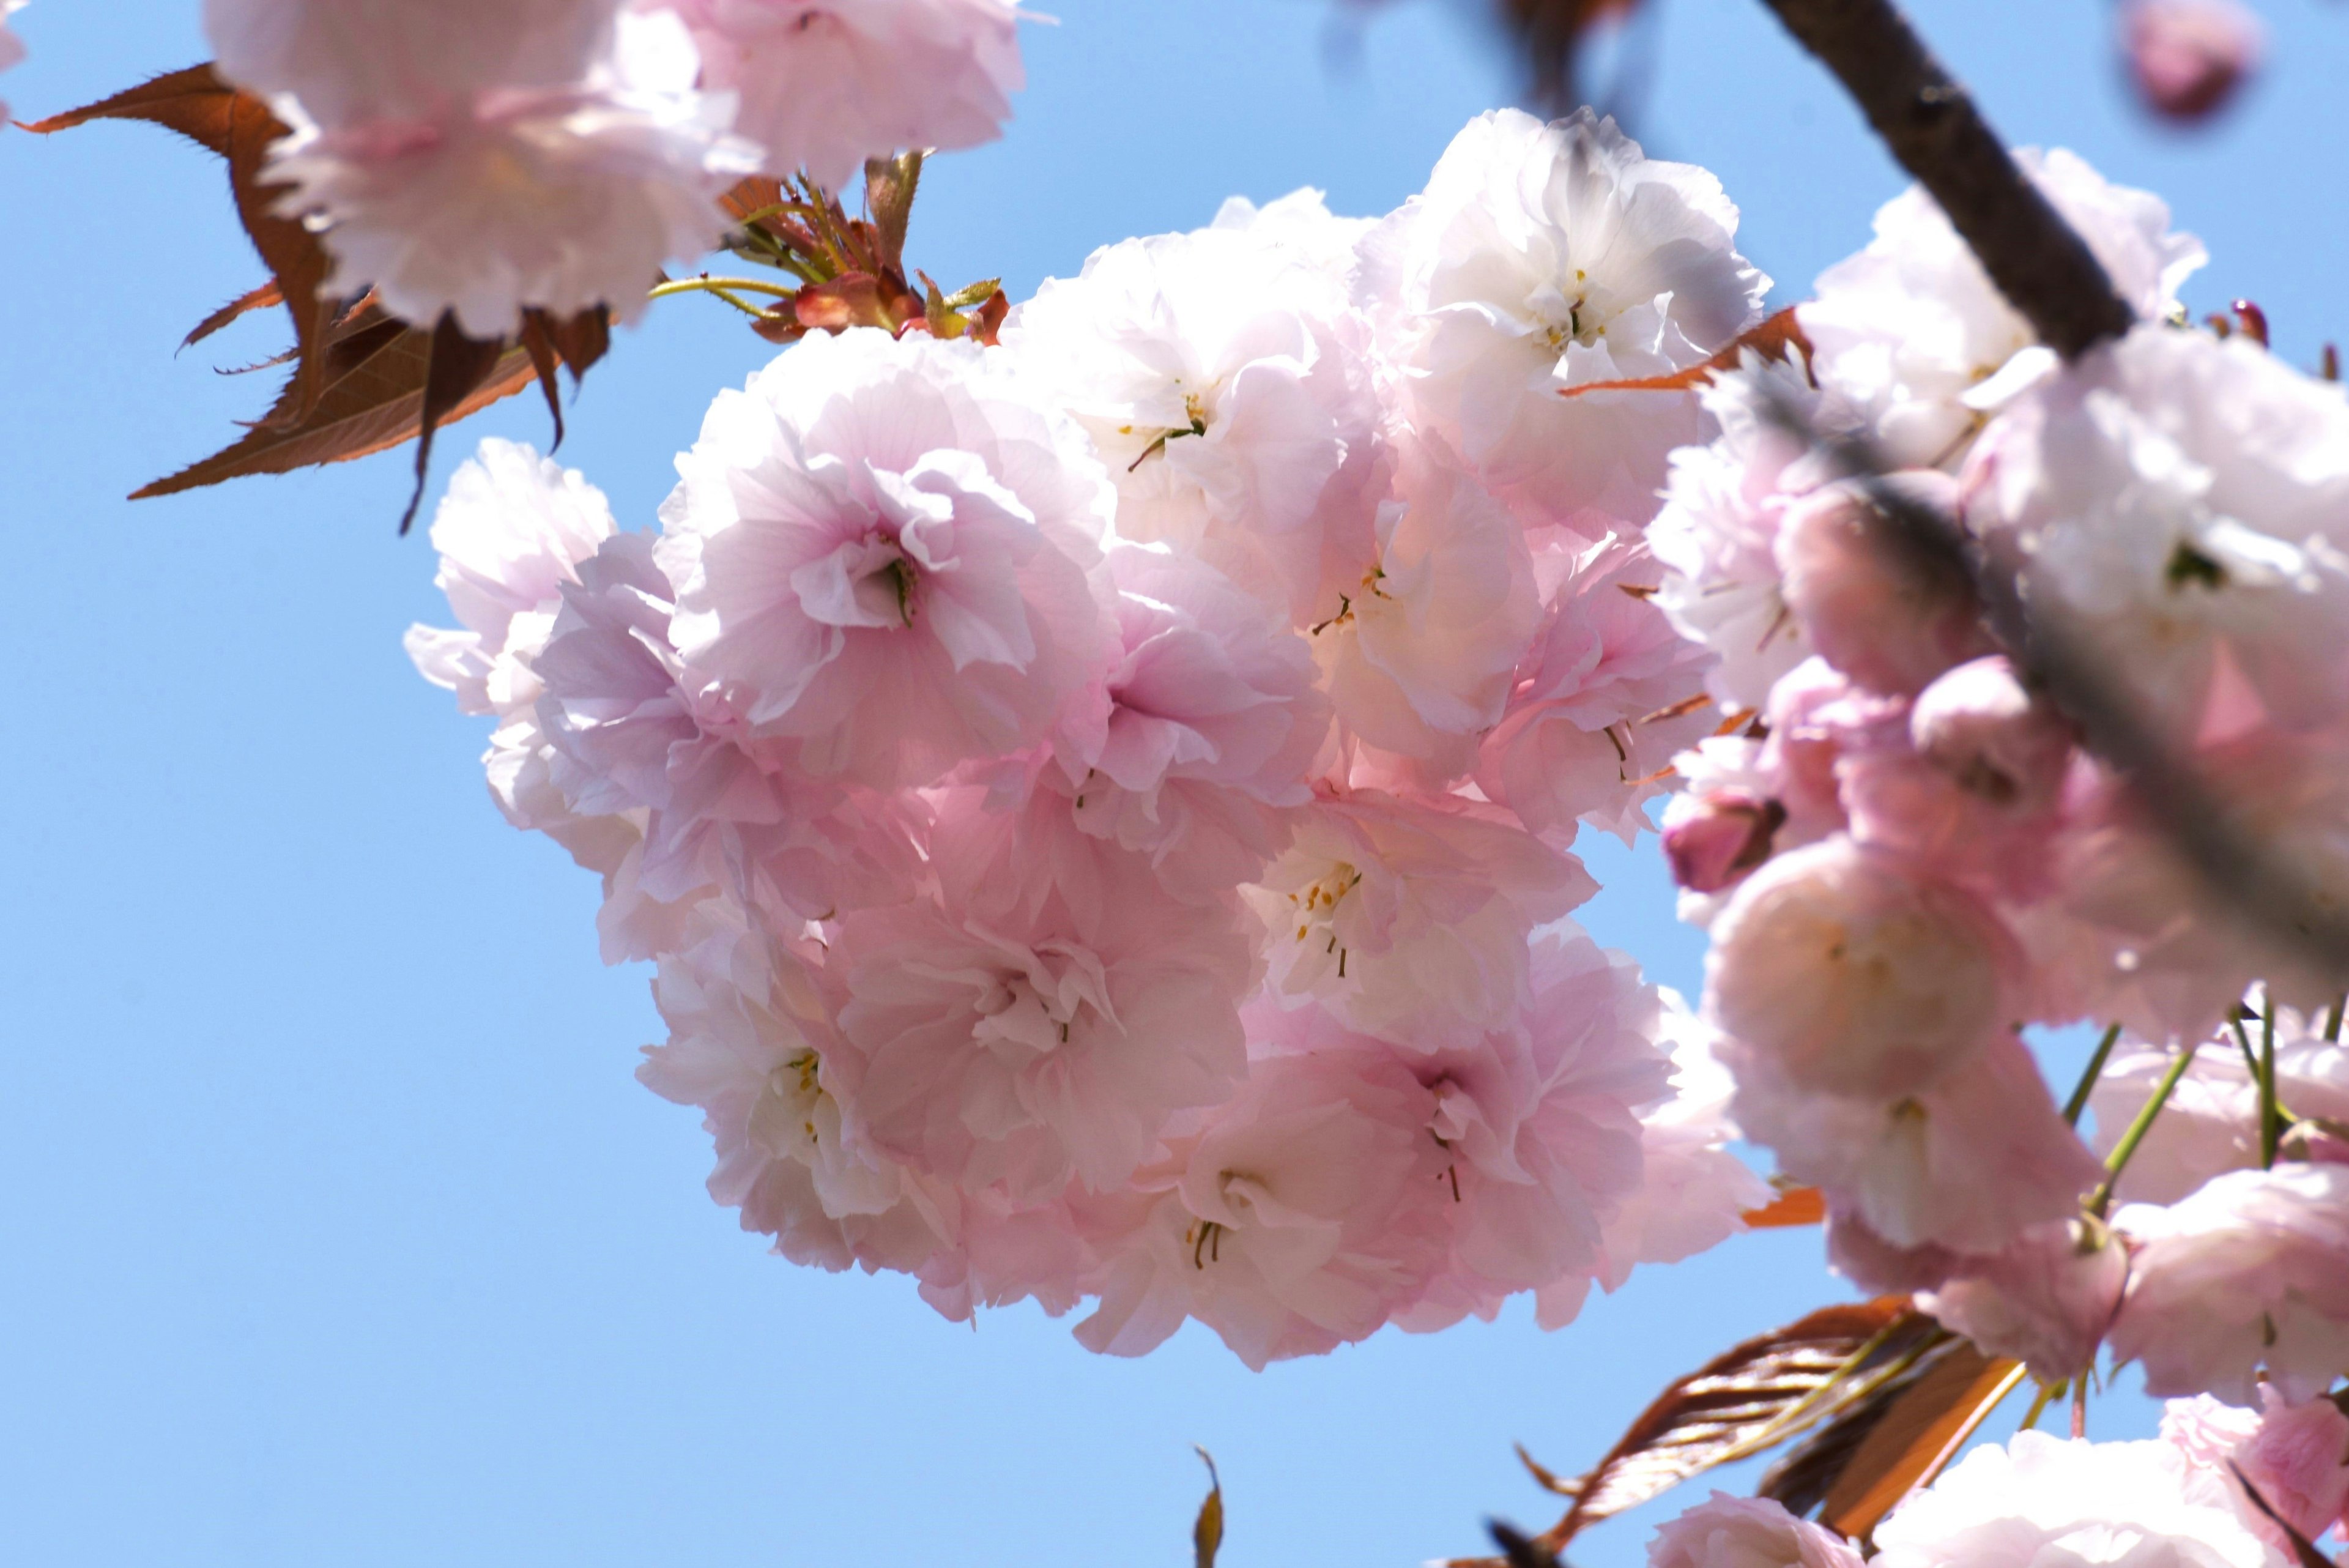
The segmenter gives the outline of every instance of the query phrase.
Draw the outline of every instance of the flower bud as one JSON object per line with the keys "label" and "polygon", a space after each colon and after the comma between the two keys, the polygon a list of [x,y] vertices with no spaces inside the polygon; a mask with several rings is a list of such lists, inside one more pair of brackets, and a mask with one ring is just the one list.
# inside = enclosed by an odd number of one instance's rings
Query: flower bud
{"label": "flower bud", "polygon": [[2255,15],[2236,0],[2132,0],[2121,13],[2122,40],[2133,80],[2145,105],[2164,118],[2185,122],[2200,120],[2221,109],[2260,63],[2264,47],[2264,30]]}
{"label": "flower bud", "polygon": [[1708,1002],[1725,1031],[1773,1061],[1790,1084],[1809,1091],[1889,1097],[1909,1094],[1929,1085],[2004,1022],[2019,956],[1997,918],[1964,890],[1914,875],[1895,857],[1837,837],[1778,857],[1746,882],[1722,917],[1708,961]]}
{"label": "flower bud", "polygon": [[1676,886],[1699,893],[1717,892],[1769,858],[1775,834],[1786,819],[1785,808],[1774,799],[1757,799],[1743,791],[1725,791],[1702,797],[1681,797],[1691,802],[1692,810],[1670,813],[1661,836]]}

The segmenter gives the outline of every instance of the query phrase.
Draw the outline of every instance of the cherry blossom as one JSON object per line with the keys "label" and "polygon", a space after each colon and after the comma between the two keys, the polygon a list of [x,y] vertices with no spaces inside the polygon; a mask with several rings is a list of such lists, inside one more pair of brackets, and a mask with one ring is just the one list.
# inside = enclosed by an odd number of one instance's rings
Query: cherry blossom
{"label": "cherry blossom", "polygon": [[[475,338],[512,335],[525,306],[566,317],[603,305],[632,321],[665,262],[693,260],[715,246],[723,223],[715,198],[756,165],[749,148],[727,134],[725,105],[692,90],[699,63],[684,31],[670,16],[624,16],[605,28],[611,47],[568,75],[543,67],[563,55],[528,36],[500,36],[461,73],[429,81],[347,84],[357,106],[347,115],[289,98],[278,101],[295,133],[272,151],[272,179],[289,187],[284,208],[320,223],[336,265],[327,287],[347,297],[373,286],[388,311],[429,325],[448,312]],[[441,31],[417,34],[409,68],[442,70],[448,44],[477,30],[441,20]],[[599,6],[563,6],[544,24],[570,34]],[[513,80],[483,75],[482,66],[509,51],[521,62]],[[469,6],[468,17],[548,10],[536,6]],[[335,50],[337,60],[376,50]]]}
{"label": "cherry blossom", "polygon": [[[1819,275],[1815,299],[1797,306],[1797,317],[1816,353],[1811,366],[1821,385],[1868,421],[1876,443],[1895,463],[1944,468],[1961,457],[1969,441],[2019,379],[2045,370],[2053,356],[2035,346],[2030,327],[2001,296],[1946,217],[1920,188],[1912,188],[1878,211],[1871,244]],[[2025,150],[2017,157],[2044,195],[2090,247],[2124,300],[2146,321],[2166,317],[2178,286],[2208,258],[2199,240],[2170,230],[2168,206],[2149,193],[2110,184],[2080,158],[2061,149],[2043,154]]]}
{"label": "cherry blossom", "polygon": [[1309,645],[1256,599],[1202,561],[1156,549],[1121,545],[1109,553],[1106,569],[1118,590],[1113,610],[1121,652],[1116,663],[1064,709],[1053,741],[1057,763],[1074,801],[1074,817],[1085,830],[1148,855],[1168,883],[1205,895],[1255,877],[1287,841],[1288,809],[1313,799],[1309,779],[1328,736],[1330,712]]}
{"label": "cherry blossom", "polygon": [[1670,448],[1698,437],[1693,397],[1684,393],[1572,392],[1614,381],[1671,374],[1701,362],[1758,321],[1768,281],[1734,249],[1737,212],[1712,174],[1692,166],[1651,159],[1609,119],[1586,110],[1548,126],[1518,110],[1495,110],[1470,121],[1440,159],[1425,188],[1361,242],[1361,288],[1371,302],[1414,422],[1456,447],[1486,480],[1524,494],[1565,524],[1593,513],[1636,525],[1649,519]]}
{"label": "cherry blossom", "polygon": [[1101,1305],[1075,1332],[1082,1344],[1107,1354],[1141,1355],[1164,1340],[1189,1315],[1207,1324],[1251,1367],[1366,1337],[1407,1303],[1444,1255],[1450,1159],[1428,1132],[1436,1098],[1395,1058],[1357,1053],[1319,1053],[1267,1060],[1195,1136],[1174,1142],[1166,1160],[1137,1175],[1132,1192],[1079,1204],[1080,1219],[1105,1259],[1095,1282]]}
{"label": "cherry blossom", "polygon": [[1117,528],[1123,536],[1199,555],[1308,626],[1332,617],[1372,565],[1382,460],[1367,326],[1313,245],[1290,234],[1329,215],[1302,212],[1293,199],[1246,222],[1127,242],[1094,252],[1077,278],[1048,280],[1008,321],[1003,339],[1023,371],[1071,413],[1091,436],[1119,489]]}
{"label": "cherry blossom", "polygon": [[1243,896],[1262,921],[1270,992],[1298,1002],[1315,996],[1355,1028],[1422,1051],[1508,1026],[1528,1002],[1529,940],[1536,929],[1562,917],[1597,889],[1577,862],[1490,813],[1459,801],[1417,803],[1368,789],[1332,795],[1299,813],[1292,845]]}
{"label": "cherry blossom", "polygon": [[2265,48],[2265,30],[2256,13],[2235,0],[2127,0],[2119,14],[2122,38],[2132,79],[2146,104],[2166,118],[2188,121],[2199,120],[2221,109],[2259,66]]}
{"label": "cherry blossom", "polygon": [[760,146],[766,172],[782,178],[802,170],[821,185],[837,190],[870,158],[916,149],[958,150],[994,140],[1010,112],[1008,95],[1025,85],[1015,30],[1019,13],[1009,0],[632,0],[637,9],[671,11],[689,27],[700,58],[702,88],[733,95],[740,101],[734,129]]}
{"label": "cherry blossom", "polygon": [[[10,27],[8,18],[26,5],[30,0],[0,0],[0,71],[4,71],[22,62],[26,57],[27,51],[22,40]],[[9,123],[10,111],[5,99],[0,99],[0,129]]]}
{"label": "cherry blossom", "polygon": [[1863,1560],[1852,1543],[1822,1526],[1794,1516],[1778,1501],[1763,1498],[1740,1498],[1715,1490],[1709,1499],[1660,1527],[1649,1548],[1649,1568],[1857,1568]]}
{"label": "cherry blossom", "polygon": [[2258,1370],[2287,1400],[2302,1401],[2327,1391],[2349,1355],[2349,1166],[2290,1165],[2223,1173],[2168,1209],[2130,1204],[2115,1215],[2114,1225],[2134,1248],[2129,1290],[2110,1336],[2116,1360],[2143,1362],[2147,1392],[2163,1397],[2209,1393],[2239,1406],[2253,1402]]}
{"label": "cherry blossom", "polygon": [[850,774],[875,787],[933,781],[957,761],[1001,754],[1042,737],[1062,699],[1080,688],[1104,650],[1105,618],[1084,576],[1097,561],[1112,495],[1078,432],[974,345],[864,329],[803,340],[712,406],[697,445],[678,462],[683,481],[664,507],[659,563],[677,587],[676,646],[693,673],[726,692],[752,734],[811,773]]}
{"label": "cherry blossom", "polygon": [[1987,1354],[2019,1358],[2039,1377],[2054,1382],[2079,1375],[2088,1367],[2118,1308],[2128,1269],[2127,1249],[2093,1218],[2044,1221],[2025,1230],[2002,1252],[1984,1258],[1951,1258],[1950,1277],[1920,1298],[1920,1305],[1952,1331],[1964,1334]]}
{"label": "cherry blossom", "polygon": [[[2259,1409],[2238,1408],[2205,1395],[2168,1403],[2161,1420],[2161,1438],[2178,1447],[2192,1465],[2236,1485],[2233,1469],[2302,1536],[2313,1541],[2333,1527],[2349,1503],[2349,1417],[2330,1397],[2292,1404],[2271,1387],[2261,1387]],[[2282,1552],[2293,1552],[2289,1537],[2274,1521],[2247,1507],[2244,1518],[2252,1530]]]}
{"label": "cherry blossom", "polygon": [[2216,1479],[2196,1472],[2175,1446],[2158,1440],[2096,1444],[2024,1430],[2005,1444],[1977,1447],[1925,1490],[1914,1494],[1876,1527],[1877,1562],[1888,1568],[2019,1568],[2052,1561],[2112,1561],[2118,1552],[2143,1568],[2282,1568],[2282,1561],[2251,1532]]}

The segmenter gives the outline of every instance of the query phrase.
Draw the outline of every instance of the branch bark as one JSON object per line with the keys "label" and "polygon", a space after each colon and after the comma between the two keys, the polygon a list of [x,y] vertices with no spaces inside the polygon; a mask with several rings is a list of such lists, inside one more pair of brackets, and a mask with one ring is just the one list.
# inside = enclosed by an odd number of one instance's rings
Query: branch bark
{"label": "branch bark", "polygon": [[1890,0],[1764,0],[1795,37],[1838,78],[1900,164],[1930,192],[1982,263],[1993,283],[2047,344],[2068,359],[2128,330],[2135,318],[2092,252],[2013,161],[1963,86],[1948,74]]}

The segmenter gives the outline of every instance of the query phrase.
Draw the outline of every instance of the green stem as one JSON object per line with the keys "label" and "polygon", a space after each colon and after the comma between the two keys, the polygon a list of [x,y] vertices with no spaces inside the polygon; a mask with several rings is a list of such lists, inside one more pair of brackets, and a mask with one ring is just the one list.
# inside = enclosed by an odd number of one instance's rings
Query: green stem
{"label": "green stem", "polygon": [[786,298],[794,295],[797,291],[757,279],[739,278],[712,278],[706,275],[661,284],[651,289],[649,297],[656,298],[693,291],[719,292],[732,291]]}
{"label": "green stem", "polygon": [[2068,1389],[2068,1380],[2059,1380],[2055,1382],[2041,1384],[2018,1429],[2023,1430],[2034,1429],[2038,1421],[2054,1399],[2060,1397]]}
{"label": "green stem", "polygon": [[2076,1127],[2088,1102],[2091,1093],[2122,1032],[2121,1023],[2114,1023],[2101,1038],[2064,1109],[2066,1124]]}
{"label": "green stem", "polygon": [[2337,998],[2330,1009],[2324,1029],[2324,1039],[2329,1043],[2338,1043],[2343,1026],[2344,1010],[2349,1010],[2349,994]]}
{"label": "green stem", "polygon": [[2196,1049],[2190,1046],[2181,1049],[2153,1093],[2106,1161],[2107,1175],[2091,1195],[2085,1206],[2088,1213],[2102,1219],[2109,1207],[2116,1181],[2196,1055]]}
{"label": "green stem", "polygon": [[2259,1079],[2261,1113],[2261,1150],[2263,1168],[2272,1168],[2282,1130],[2282,1119],[2277,1088],[2275,1031],[2275,1006],[2271,992],[2263,996],[2262,1030]]}

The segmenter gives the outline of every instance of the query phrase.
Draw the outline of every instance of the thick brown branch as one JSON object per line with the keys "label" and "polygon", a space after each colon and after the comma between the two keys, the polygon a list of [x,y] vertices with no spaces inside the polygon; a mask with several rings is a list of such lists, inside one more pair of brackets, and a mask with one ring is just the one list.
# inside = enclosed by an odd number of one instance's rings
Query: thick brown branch
{"label": "thick brown branch", "polygon": [[1898,161],[1932,194],[2001,291],[2049,346],[2069,359],[2128,329],[2134,317],[2093,254],[2016,164],[1964,88],[1937,61],[1890,0],[1764,0],[1792,34],[1841,81]]}

